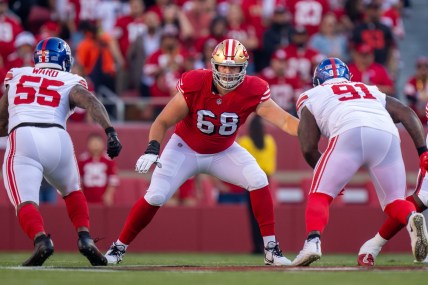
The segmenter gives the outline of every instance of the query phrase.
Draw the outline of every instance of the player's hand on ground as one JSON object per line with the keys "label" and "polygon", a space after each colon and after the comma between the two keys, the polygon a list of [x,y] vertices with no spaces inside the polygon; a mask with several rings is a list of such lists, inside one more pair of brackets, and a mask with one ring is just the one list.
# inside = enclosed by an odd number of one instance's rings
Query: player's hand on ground
{"label": "player's hand on ground", "polygon": [[118,156],[122,148],[122,146],[118,138],[116,131],[111,127],[110,127],[105,130],[108,137],[107,140],[107,153],[110,158],[113,158]]}
{"label": "player's hand on ground", "polygon": [[136,164],[136,168],[135,170],[140,173],[147,173],[150,168],[154,162],[159,168],[163,167],[159,161],[160,143],[155,140],[151,140],[153,141],[150,141],[146,150],[144,154],[138,160]]}

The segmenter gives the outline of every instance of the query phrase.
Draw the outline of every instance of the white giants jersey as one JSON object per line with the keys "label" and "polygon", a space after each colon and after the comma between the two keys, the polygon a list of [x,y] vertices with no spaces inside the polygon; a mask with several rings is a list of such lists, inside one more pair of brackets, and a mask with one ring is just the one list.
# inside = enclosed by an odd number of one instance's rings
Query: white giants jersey
{"label": "white giants jersey", "polygon": [[58,124],[66,128],[66,121],[71,113],[69,99],[69,92],[75,85],[79,84],[87,88],[86,80],[79,76],[68,72],[50,69],[39,69],[31,67],[25,67],[21,68],[13,68],[7,74],[5,80],[5,86],[9,85],[8,98],[8,106],[9,118],[8,133],[16,126],[22,123],[45,123]]}
{"label": "white giants jersey", "polygon": [[386,102],[386,95],[378,90],[377,86],[372,86],[366,85],[360,82],[351,82],[340,78],[327,80],[324,84],[317,86],[301,94],[296,104],[297,112],[300,118],[301,112],[305,106],[312,113],[322,134],[327,137],[334,137],[350,129],[358,127],[369,127],[386,131],[393,134],[399,138],[398,130],[389,114],[385,108]]}

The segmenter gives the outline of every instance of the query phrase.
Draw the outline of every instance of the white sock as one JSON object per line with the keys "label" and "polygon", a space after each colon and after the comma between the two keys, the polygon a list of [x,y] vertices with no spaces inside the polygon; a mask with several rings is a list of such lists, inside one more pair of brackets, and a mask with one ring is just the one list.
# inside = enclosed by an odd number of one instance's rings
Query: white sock
{"label": "white sock", "polygon": [[276,239],[274,235],[270,235],[272,236],[263,236],[264,247],[267,247],[268,243],[272,241],[272,242],[276,242]]}
{"label": "white sock", "polygon": [[372,241],[381,247],[382,247],[386,244],[388,240],[385,239],[381,237],[379,233],[377,233],[372,239]]}
{"label": "white sock", "polygon": [[124,246],[125,252],[126,250],[128,246],[128,245],[125,244],[119,240],[117,240],[116,243],[116,245],[119,245]]}

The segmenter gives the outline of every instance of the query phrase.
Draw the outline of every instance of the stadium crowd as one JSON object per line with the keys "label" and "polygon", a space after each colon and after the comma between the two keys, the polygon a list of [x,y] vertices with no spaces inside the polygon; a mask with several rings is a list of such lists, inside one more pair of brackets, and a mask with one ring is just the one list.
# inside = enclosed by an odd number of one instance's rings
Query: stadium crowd
{"label": "stadium crowd", "polygon": [[[428,59],[420,58],[417,62],[415,76],[409,79],[404,90],[397,90],[395,83],[399,74],[399,53],[396,42],[404,37],[406,32],[402,23],[403,11],[410,3],[404,0],[284,0],[111,0],[0,0],[0,83],[10,68],[32,65],[32,53],[35,45],[40,39],[50,36],[57,36],[66,40],[74,53],[75,62],[73,71],[85,77],[94,93],[106,87],[120,98],[156,98],[151,104],[130,108],[126,120],[153,120],[175,91],[175,85],[183,72],[199,68],[211,68],[210,58],[213,48],[225,38],[238,39],[250,52],[250,63],[246,73],[258,75],[270,84],[273,99],[288,112],[295,114],[295,100],[302,90],[310,89],[313,68],[325,57],[339,57],[349,65],[354,80],[376,85],[386,94],[400,98],[405,98],[421,118],[425,118],[423,107],[427,99],[427,77]],[[85,122],[84,112],[76,112],[72,120]]]}

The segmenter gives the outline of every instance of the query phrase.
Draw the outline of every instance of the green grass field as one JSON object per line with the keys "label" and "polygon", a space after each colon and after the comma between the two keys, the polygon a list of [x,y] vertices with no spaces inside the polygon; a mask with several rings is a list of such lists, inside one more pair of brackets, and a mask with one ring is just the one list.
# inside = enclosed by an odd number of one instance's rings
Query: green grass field
{"label": "green grass field", "polygon": [[[410,285],[425,284],[428,276],[428,265],[414,264],[411,255],[401,255],[383,254],[376,260],[377,265],[374,269],[364,270],[356,266],[356,255],[326,255],[312,266],[307,268],[275,267],[262,266],[264,258],[260,255],[222,254],[128,254],[120,265],[115,266],[92,268],[84,257],[78,254],[66,253],[56,253],[46,261],[43,267],[37,268],[28,268],[22,267],[18,265],[28,257],[30,253],[0,253],[0,283],[5,285],[22,284],[30,285],[35,284],[45,285],[70,284],[76,285],[121,284],[147,284],[154,285],[158,284],[191,285],[216,284],[220,285],[227,284],[247,285],[258,284],[299,284],[342,285],[347,284]],[[237,269],[228,270],[236,265]]]}

